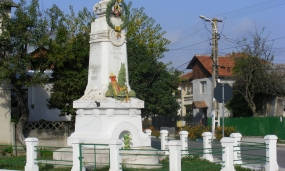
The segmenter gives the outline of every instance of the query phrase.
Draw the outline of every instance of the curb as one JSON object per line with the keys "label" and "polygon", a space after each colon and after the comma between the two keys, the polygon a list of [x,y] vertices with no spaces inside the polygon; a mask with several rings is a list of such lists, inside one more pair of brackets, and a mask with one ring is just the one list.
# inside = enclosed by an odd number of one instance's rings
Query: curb
{"label": "curb", "polygon": [[285,147],[285,144],[277,144],[277,147]]}

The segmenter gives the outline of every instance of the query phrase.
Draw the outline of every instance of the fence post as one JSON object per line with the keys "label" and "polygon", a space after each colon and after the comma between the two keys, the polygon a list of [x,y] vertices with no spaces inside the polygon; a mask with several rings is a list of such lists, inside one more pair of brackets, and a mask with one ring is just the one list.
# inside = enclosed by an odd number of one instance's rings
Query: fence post
{"label": "fence post", "polygon": [[203,158],[207,160],[212,162],[214,161],[212,153],[212,133],[210,132],[205,132],[202,134],[203,138],[203,150],[204,148],[203,152],[204,150]]}
{"label": "fence post", "polygon": [[145,129],[145,132],[150,138],[151,136],[152,131],[149,129]]}
{"label": "fence post", "polygon": [[120,166],[121,162],[122,164],[122,159],[120,153],[119,155],[119,151],[121,147],[123,142],[121,141],[123,140],[110,140],[109,146],[110,148],[110,167],[109,171],[122,171],[121,167]]}
{"label": "fence post", "polygon": [[[73,150],[73,165],[71,171],[81,171],[81,168],[79,168],[83,166],[80,166],[80,160],[82,160],[82,157],[81,159],[79,158],[83,156],[80,156],[80,151],[79,146],[80,148],[80,143],[84,143],[84,141],[79,139],[75,139],[77,140],[73,140],[72,144]],[[83,168],[82,170],[84,170]]]}
{"label": "fence post", "polygon": [[222,156],[223,166],[221,170],[222,171],[235,171],[235,169],[233,163],[233,151],[234,139],[229,137],[225,137],[221,139],[221,144],[223,148],[223,152]]}
{"label": "fence post", "polygon": [[173,140],[168,142],[169,154],[170,152],[169,157],[169,171],[181,171],[181,141],[175,140]]}
{"label": "fence post", "polygon": [[35,147],[38,143],[38,139],[36,138],[30,137],[32,138],[27,138],[25,139],[26,145],[26,162],[25,171],[39,171],[39,168],[37,164],[36,165],[37,153],[35,150]]}
{"label": "fence post", "polygon": [[241,152],[240,143],[242,136],[240,133],[233,133],[229,135],[231,136],[229,137],[234,138],[234,149],[233,147],[234,152],[233,152],[234,154],[234,159],[233,157],[234,163],[234,165],[238,164],[242,164]]}
{"label": "fence post", "polygon": [[161,143],[161,150],[167,150],[167,141],[168,131],[166,130],[162,130],[160,131]]}
{"label": "fence post", "polygon": [[183,154],[189,154],[187,153],[189,152],[184,150],[188,150],[188,132],[186,131],[181,131],[179,132],[180,138],[180,142],[181,140],[182,145],[181,149],[183,150],[182,153]]}
{"label": "fence post", "polygon": [[269,161],[266,163],[265,168],[266,171],[275,171],[279,170],[279,165],[278,167],[277,159],[276,146],[278,137],[275,135],[266,135],[264,138],[266,145],[267,149],[266,150],[266,157],[267,157]]}

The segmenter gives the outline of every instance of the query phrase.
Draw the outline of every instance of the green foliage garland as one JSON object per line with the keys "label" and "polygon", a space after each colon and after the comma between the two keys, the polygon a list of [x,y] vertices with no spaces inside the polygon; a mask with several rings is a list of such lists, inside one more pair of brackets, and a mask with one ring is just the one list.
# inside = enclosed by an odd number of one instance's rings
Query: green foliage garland
{"label": "green foliage garland", "polygon": [[[111,28],[115,30],[115,27],[111,21],[110,13],[111,14],[113,13],[112,8],[115,4],[115,2],[118,0],[112,0],[107,4],[106,15],[106,19],[107,23]],[[125,16],[120,18],[124,21],[123,22],[120,26],[121,29],[123,29],[127,26],[129,17],[129,12],[128,7],[123,0],[121,2],[121,3],[123,6],[125,12]]]}

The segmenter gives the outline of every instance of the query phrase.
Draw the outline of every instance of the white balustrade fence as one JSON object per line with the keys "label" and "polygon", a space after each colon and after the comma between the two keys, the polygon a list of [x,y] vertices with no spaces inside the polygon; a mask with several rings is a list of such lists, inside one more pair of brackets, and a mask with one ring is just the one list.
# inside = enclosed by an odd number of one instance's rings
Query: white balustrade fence
{"label": "white balustrade fence", "polygon": [[[161,134],[161,150],[168,150],[169,158],[169,171],[181,171],[181,159],[185,151],[188,147],[188,131],[180,131],[180,140],[175,140],[167,141],[168,131],[162,129]],[[243,164],[241,155],[236,152],[240,150],[240,142],[242,135],[238,133],[233,133],[229,137],[225,137],[221,139],[221,146],[223,147],[222,162],[222,166],[221,171],[235,171],[234,165],[239,164]],[[277,156],[276,149],[277,137],[274,135],[268,135],[264,137],[266,145],[266,158],[268,159],[265,165],[265,171],[276,171],[280,168],[277,163]],[[39,167],[36,163],[37,157],[37,152],[35,151],[35,147],[38,143],[38,138],[28,138],[24,141],[26,141],[27,150],[26,155],[26,162],[25,171],[39,171]],[[122,159],[119,153],[119,151],[122,146],[122,140],[113,140],[109,142],[110,154],[110,171],[121,171],[121,167]],[[203,138],[203,149],[204,153],[203,158],[211,162],[215,161],[211,153],[212,145],[211,141],[212,133],[208,132],[205,132],[202,134]],[[73,151],[73,166],[71,171],[80,171],[79,154],[79,144],[84,142],[79,140],[72,143]],[[149,135],[152,132],[147,131]]]}

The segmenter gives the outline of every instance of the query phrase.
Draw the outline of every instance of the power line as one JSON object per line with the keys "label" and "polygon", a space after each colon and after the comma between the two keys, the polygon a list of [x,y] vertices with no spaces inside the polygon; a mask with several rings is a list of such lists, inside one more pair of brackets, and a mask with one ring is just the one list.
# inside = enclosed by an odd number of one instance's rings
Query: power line
{"label": "power line", "polygon": [[205,42],[209,41],[210,40],[207,40],[194,44],[188,46],[180,47],[182,48],[173,49],[169,49],[169,51],[181,50],[182,49],[193,46],[204,43]]}
{"label": "power line", "polygon": [[[217,16],[227,16],[222,18],[231,19],[254,13],[269,9],[280,6],[285,4],[285,1],[281,0],[268,0],[270,1],[265,1],[260,3],[254,4],[247,7],[245,7],[231,11],[218,14],[214,15]],[[197,30],[196,28],[200,27],[201,23],[200,21],[192,26],[176,36],[176,37],[171,40],[171,41],[175,43],[170,43],[169,47],[173,46],[173,45],[178,43],[194,35],[194,34],[202,30]],[[193,30],[193,34],[192,32]]]}
{"label": "power line", "polygon": [[242,8],[231,11],[218,14],[215,15],[218,16],[227,16],[224,18],[231,19],[239,17],[250,14],[266,10],[283,5],[285,4],[285,1],[281,0],[268,0],[270,1],[265,1],[260,3],[251,5],[247,7]]}

